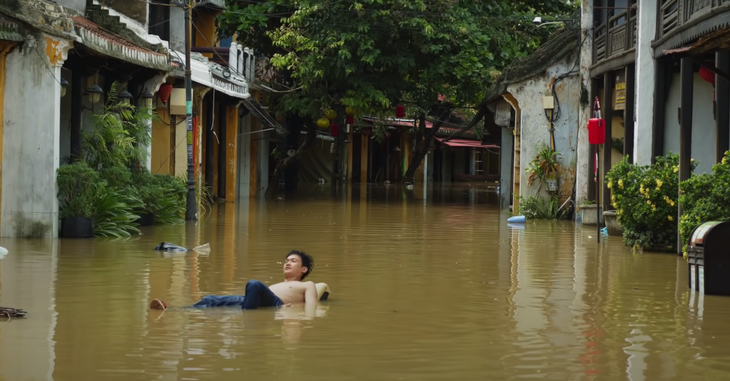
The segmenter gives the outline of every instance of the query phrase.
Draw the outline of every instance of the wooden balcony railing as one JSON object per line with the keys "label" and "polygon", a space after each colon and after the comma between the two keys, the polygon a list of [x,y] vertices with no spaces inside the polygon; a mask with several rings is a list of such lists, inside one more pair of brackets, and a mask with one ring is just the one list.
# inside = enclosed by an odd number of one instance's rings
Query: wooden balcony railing
{"label": "wooden balcony railing", "polygon": [[[594,65],[617,56],[621,55],[626,52],[635,49],[637,40],[637,9],[627,9],[609,18],[608,22],[599,25],[594,29],[593,54],[593,61]],[[630,0],[630,6],[636,7],[638,1]],[[729,2],[730,0],[724,0]]]}
{"label": "wooden balcony railing", "polygon": [[659,0],[658,5],[658,17],[656,41],[669,36],[691,25],[695,25],[704,20],[723,11],[730,10],[730,0]]}

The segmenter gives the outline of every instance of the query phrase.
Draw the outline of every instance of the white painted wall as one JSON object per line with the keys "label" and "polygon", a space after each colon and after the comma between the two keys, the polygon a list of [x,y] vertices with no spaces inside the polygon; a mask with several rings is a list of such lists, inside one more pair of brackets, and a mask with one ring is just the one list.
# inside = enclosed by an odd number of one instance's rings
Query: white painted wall
{"label": "white painted wall", "polygon": [[[700,163],[695,170],[697,174],[712,171],[712,166],[715,162],[715,147],[716,129],[712,106],[713,92],[713,86],[701,78],[698,73],[694,74],[692,134],[691,156]],[[670,152],[679,153],[680,141],[680,128],[678,118],[678,109],[680,105],[680,76],[677,72],[674,76],[670,87],[665,110],[664,155]]]}
{"label": "white painted wall", "polygon": [[184,15],[184,10],[180,7],[171,7],[170,12],[170,39],[169,43],[171,49],[181,52],[185,52],[185,34],[184,30],[185,26]]}
{"label": "white painted wall", "polygon": [[7,57],[5,92],[2,167],[2,191],[0,235],[4,237],[56,237],[58,233],[58,208],[56,174],[60,158],[60,84],[61,66],[65,58],[70,44],[47,37],[54,44],[48,49],[54,57],[54,62],[50,61],[46,51],[47,40],[43,38],[25,44],[23,49],[15,49]]}
{"label": "white painted wall", "polygon": [[652,158],[653,132],[652,128],[654,121],[654,94],[656,70],[656,64],[653,58],[653,51],[651,44],[656,32],[656,18],[657,0],[640,0],[639,4],[638,17],[638,31],[636,69],[636,94],[634,146],[633,156],[636,164],[645,165],[650,165]]}
{"label": "white painted wall", "polygon": [[[588,187],[590,175],[592,169],[590,165],[591,150],[588,140],[587,123],[591,115],[591,111],[590,107],[592,103],[589,100],[588,104],[579,106],[579,116],[577,136],[577,153],[575,174],[576,182],[576,203],[580,205],[584,201],[591,198],[588,194]],[[583,42],[580,48],[580,81],[581,85],[588,93],[591,86],[590,73],[590,68],[593,63],[593,41],[592,37],[593,19],[593,12],[594,0],[584,0],[580,2],[581,10],[581,34]]]}
{"label": "white painted wall", "polygon": [[[528,188],[527,183],[529,175],[525,169],[541,148],[550,145],[549,123],[544,111],[542,96],[548,92],[551,79],[568,72],[574,67],[573,60],[568,58],[549,67],[545,75],[510,85],[507,90],[517,99],[521,112],[522,128],[521,132],[520,175],[520,195],[524,197],[535,195],[538,187],[537,181]],[[561,198],[571,197],[576,176],[578,131],[580,103],[580,76],[571,76],[566,78],[557,85],[556,92],[561,105],[560,119],[555,122],[555,148],[560,154],[558,158],[563,170],[559,182],[561,193]]]}

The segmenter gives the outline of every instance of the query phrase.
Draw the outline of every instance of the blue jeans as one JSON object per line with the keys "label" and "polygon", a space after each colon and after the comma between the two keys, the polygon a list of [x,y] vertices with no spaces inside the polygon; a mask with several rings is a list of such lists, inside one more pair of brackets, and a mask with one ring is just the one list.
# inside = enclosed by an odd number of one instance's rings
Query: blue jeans
{"label": "blue jeans", "polygon": [[284,303],[264,284],[257,280],[250,280],[246,285],[245,296],[237,295],[222,296],[216,295],[207,295],[191,307],[198,308],[221,307],[228,307],[233,306],[240,307],[245,310],[251,309],[255,309],[259,307],[281,307]]}

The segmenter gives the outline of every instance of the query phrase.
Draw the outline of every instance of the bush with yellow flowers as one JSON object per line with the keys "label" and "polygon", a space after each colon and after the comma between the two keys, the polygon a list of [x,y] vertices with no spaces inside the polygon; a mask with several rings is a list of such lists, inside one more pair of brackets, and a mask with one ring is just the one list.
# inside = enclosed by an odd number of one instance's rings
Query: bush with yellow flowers
{"label": "bush with yellow flowers", "polygon": [[687,253],[686,248],[691,233],[694,228],[705,222],[712,221],[730,221],[730,153],[725,151],[725,155],[721,162],[714,165],[712,173],[706,173],[692,176],[680,184],[680,201],[683,213],[679,223],[679,231],[682,238],[683,252]]}
{"label": "bush with yellow flowers", "polygon": [[635,247],[669,250],[676,249],[677,242],[678,188],[678,172],[679,158],[677,154],[670,153],[666,156],[656,158],[656,162],[648,166],[641,166],[630,163],[627,156],[618,164],[612,167],[606,176],[607,185],[611,192],[611,199],[612,205],[616,210],[617,220],[622,227],[624,244]]}

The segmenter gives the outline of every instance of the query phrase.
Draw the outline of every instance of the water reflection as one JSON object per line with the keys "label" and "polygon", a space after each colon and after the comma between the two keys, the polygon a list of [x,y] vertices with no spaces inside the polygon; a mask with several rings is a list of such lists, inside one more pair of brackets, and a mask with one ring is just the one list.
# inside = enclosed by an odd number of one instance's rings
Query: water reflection
{"label": "water reflection", "polygon": [[[635,253],[621,245],[619,236],[596,243],[594,228],[584,229],[566,221],[507,225],[507,215],[498,210],[496,192],[485,187],[463,185],[405,192],[396,187],[347,188],[333,199],[331,189],[316,186],[274,201],[253,200],[216,206],[202,221],[179,226],[146,228],[142,237],[126,241],[86,240],[31,241],[3,239],[11,254],[0,260],[0,304],[28,309],[29,317],[0,323],[0,380],[168,380],[248,378],[259,379],[338,380],[549,379],[624,380],[725,379],[730,374],[728,312],[728,298],[701,296],[688,290],[686,261],[669,254]],[[250,278],[273,284],[281,280],[281,260],[290,249],[302,249],[314,255],[316,264],[310,280],[327,282],[334,291],[329,302],[321,303],[313,317],[300,308],[250,310],[228,309],[150,311],[147,306],[151,298],[161,298],[173,306],[187,306],[207,294],[242,293]],[[162,240],[190,247],[210,243],[210,255],[196,253],[166,254],[151,250]]]}

